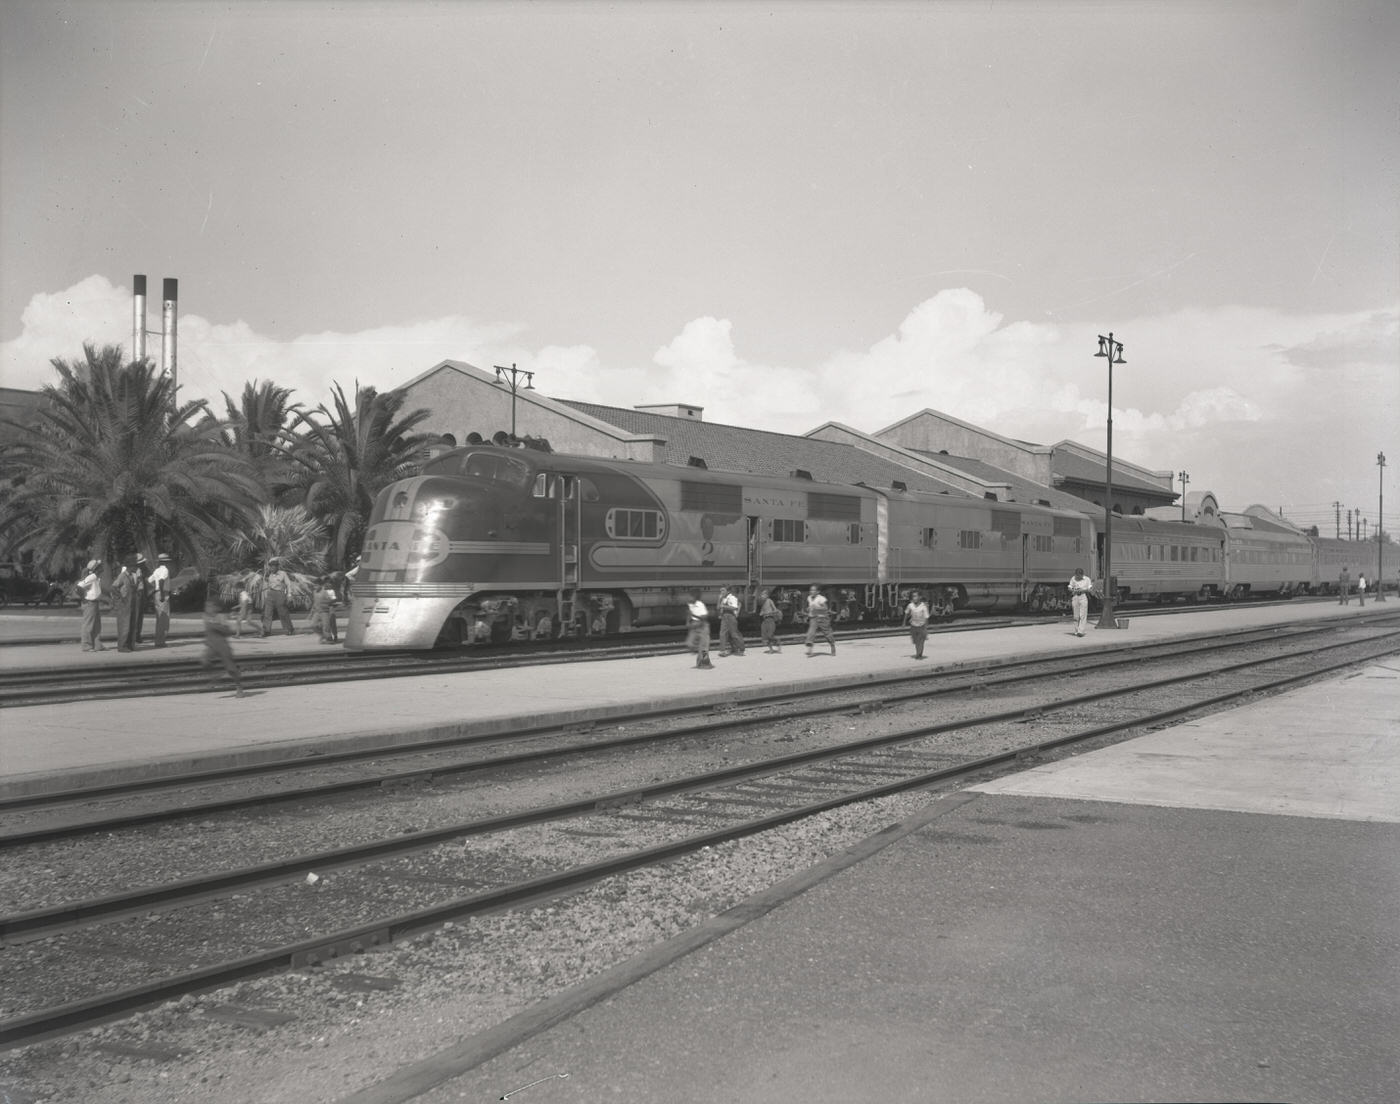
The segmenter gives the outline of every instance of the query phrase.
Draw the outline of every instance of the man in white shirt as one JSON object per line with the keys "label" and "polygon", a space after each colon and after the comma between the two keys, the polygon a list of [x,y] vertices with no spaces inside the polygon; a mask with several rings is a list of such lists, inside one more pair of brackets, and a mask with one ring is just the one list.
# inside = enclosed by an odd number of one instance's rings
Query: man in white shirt
{"label": "man in white shirt", "polygon": [[738,628],[738,616],[740,609],[740,601],[737,594],[731,588],[721,588],[720,613],[720,656],[727,656],[731,654],[743,656],[745,648],[744,639]]}
{"label": "man in white shirt", "polygon": [[1083,637],[1087,627],[1088,613],[1088,596],[1093,588],[1093,581],[1086,577],[1082,568],[1077,568],[1068,585],[1071,596],[1071,604],[1076,626],[1075,636]]}
{"label": "man in white shirt", "polygon": [[100,616],[100,601],[103,591],[99,571],[102,561],[95,559],[88,562],[85,575],[78,584],[81,597],[82,625],[80,641],[83,651],[98,651],[105,650],[100,640],[101,621]]}
{"label": "man in white shirt", "polygon": [[927,636],[930,611],[921,594],[917,591],[912,594],[911,599],[904,612],[904,619],[910,630],[911,640],[915,648],[915,659],[924,659],[924,648]]}
{"label": "man in white shirt", "polygon": [[166,553],[160,553],[157,557],[157,567],[151,574],[149,581],[153,599],[155,617],[154,648],[165,648],[170,619],[170,572],[169,568],[170,556]]}
{"label": "man in white shirt", "polygon": [[707,607],[701,599],[700,591],[692,591],[692,600],[688,605],[688,636],[687,645],[690,650],[696,652],[697,658],[695,665],[697,669],[713,669],[708,650],[710,632]]}

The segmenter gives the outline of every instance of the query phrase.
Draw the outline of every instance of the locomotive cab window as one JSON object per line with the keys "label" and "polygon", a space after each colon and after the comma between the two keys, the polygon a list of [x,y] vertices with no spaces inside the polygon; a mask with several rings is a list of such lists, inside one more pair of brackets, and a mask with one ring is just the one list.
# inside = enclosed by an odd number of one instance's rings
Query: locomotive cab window
{"label": "locomotive cab window", "polygon": [[607,534],[614,539],[657,540],[664,534],[664,522],[659,511],[653,510],[616,508],[608,511],[605,524]]}
{"label": "locomotive cab window", "polygon": [[806,539],[806,522],[796,519],[774,519],[771,523],[771,540],[775,543],[804,543]]}

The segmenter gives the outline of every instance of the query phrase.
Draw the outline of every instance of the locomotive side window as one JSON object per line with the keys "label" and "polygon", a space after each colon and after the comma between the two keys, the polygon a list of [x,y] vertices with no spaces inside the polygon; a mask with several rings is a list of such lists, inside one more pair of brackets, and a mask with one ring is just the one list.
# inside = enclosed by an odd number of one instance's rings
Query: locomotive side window
{"label": "locomotive side window", "polygon": [[933,549],[937,549],[937,531],[933,528],[924,528],[920,535],[920,543],[922,547]]}
{"label": "locomotive side window", "polygon": [[1049,553],[1053,552],[1053,537],[1044,535],[1035,535],[1033,538],[1033,550],[1038,553]]}
{"label": "locomotive side window", "polygon": [[618,539],[656,540],[663,534],[664,526],[660,511],[616,508],[608,512],[605,523],[606,530],[609,536]]}
{"label": "locomotive side window", "polygon": [[963,530],[959,532],[959,548],[966,550],[976,550],[980,549],[982,545],[981,538],[981,531]]}
{"label": "locomotive side window", "polygon": [[773,519],[772,524],[772,541],[776,543],[780,542],[789,543],[805,543],[806,537],[806,524],[803,520],[791,519]]}
{"label": "locomotive side window", "polygon": [[850,524],[848,532],[848,543],[853,544],[860,544],[862,539],[862,526],[859,522]]}

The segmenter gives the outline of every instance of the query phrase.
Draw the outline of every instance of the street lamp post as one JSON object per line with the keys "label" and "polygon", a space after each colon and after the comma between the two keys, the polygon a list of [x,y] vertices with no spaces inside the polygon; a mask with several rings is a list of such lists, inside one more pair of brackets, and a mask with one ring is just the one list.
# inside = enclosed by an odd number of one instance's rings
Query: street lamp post
{"label": "street lamp post", "polygon": [[1380,452],[1377,457],[1378,473],[1378,519],[1376,527],[1377,553],[1376,601],[1384,601],[1384,576],[1383,557],[1384,543],[1382,539],[1383,533],[1383,476],[1386,460],[1384,453]]}
{"label": "street lamp post", "polygon": [[1107,358],[1108,370],[1107,448],[1105,487],[1104,561],[1103,565],[1104,585],[1104,595],[1102,611],[1097,627],[1113,629],[1118,627],[1114,611],[1114,578],[1112,574],[1111,546],[1112,510],[1112,369],[1115,364],[1123,364],[1123,343],[1115,341],[1111,331],[1107,337],[1098,335],[1099,350],[1094,356]]}
{"label": "street lamp post", "polygon": [[1182,496],[1181,503],[1182,521],[1186,521],[1186,488],[1190,481],[1189,474],[1183,470],[1178,473],[1182,486]]}
{"label": "street lamp post", "polygon": [[[519,390],[533,390],[533,371],[519,370],[514,362],[509,368],[494,366],[498,384],[503,381],[509,386],[512,398],[511,403],[511,435],[513,442],[516,438],[516,396]],[[521,379],[525,380],[523,389],[520,384]]]}

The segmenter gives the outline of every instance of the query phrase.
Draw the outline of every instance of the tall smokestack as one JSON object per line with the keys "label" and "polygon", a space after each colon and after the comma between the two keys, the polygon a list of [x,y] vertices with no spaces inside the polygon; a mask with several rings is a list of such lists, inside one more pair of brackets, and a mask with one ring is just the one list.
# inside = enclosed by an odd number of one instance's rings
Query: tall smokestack
{"label": "tall smokestack", "polygon": [[173,393],[177,383],[176,340],[177,334],[177,318],[178,280],[173,278],[164,278],[163,283],[163,336],[162,369],[170,375]]}
{"label": "tall smokestack", "polygon": [[133,362],[144,360],[146,353],[146,276],[138,274],[133,276],[133,291],[134,295],[132,357]]}

